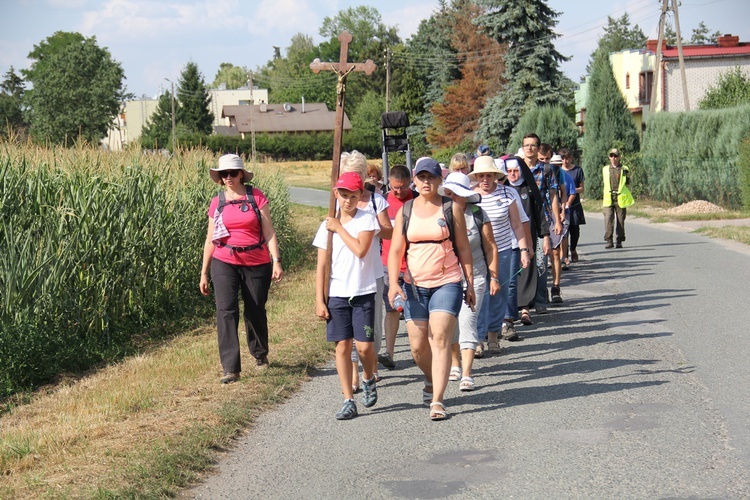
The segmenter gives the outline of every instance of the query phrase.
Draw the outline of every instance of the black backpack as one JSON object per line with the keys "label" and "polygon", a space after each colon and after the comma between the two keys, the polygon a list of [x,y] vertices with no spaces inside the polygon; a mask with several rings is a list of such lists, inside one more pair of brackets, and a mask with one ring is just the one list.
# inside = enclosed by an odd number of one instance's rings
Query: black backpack
{"label": "black backpack", "polygon": [[[254,188],[248,184],[246,185],[246,200],[238,200],[226,201],[226,194],[224,190],[220,190],[218,194],[218,203],[217,212],[221,213],[226,205],[242,205],[246,207],[249,203],[255,213],[259,223],[261,226],[260,238],[257,244],[241,247],[237,247],[224,243],[219,243],[218,246],[230,248],[229,249],[234,252],[243,252],[252,250],[263,247],[266,242],[263,234],[261,212],[253,196]],[[247,211],[245,208],[243,212]]]}
{"label": "black backpack", "polygon": [[[442,196],[442,207],[443,213],[449,232],[449,238],[452,244],[454,252],[458,258],[458,251],[456,246],[453,222],[452,199],[448,197]],[[407,232],[412,209],[413,199],[408,201],[404,204],[402,213],[403,219],[403,233],[406,244],[407,250],[410,243],[407,236]],[[482,209],[478,205],[471,203],[472,213],[476,225],[480,232],[483,224],[482,217]],[[439,243],[445,240],[429,240],[419,243]],[[486,256],[485,257],[485,263],[487,263]]]}

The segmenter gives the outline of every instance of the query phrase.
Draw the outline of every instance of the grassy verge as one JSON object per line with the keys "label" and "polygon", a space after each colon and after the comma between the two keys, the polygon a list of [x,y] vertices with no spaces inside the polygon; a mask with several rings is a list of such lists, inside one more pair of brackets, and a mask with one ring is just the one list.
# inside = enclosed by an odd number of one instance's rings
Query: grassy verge
{"label": "grassy verge", "polygon": [[714,238],[721,238],[736,241],[750,246],[750,227],[746,226],[724,226],[722,227],[702,227],[695,231]]}
{"label": "grassy verge", "polygon": [[[274,171],[278,171],[287,185],[297,187],[303,187],[330,191],[331,161],[305,161],[303,162],[275,162],[261,163],[256,166],[257,170],[263,170],[268,169]],[[380,166],[383,163],[381,159],[372,159],[367,162]]]}
{"label": "grassy verge", "polygon": [[277,171],[282,177],[287,185],[297,187],[303,187],[324,190],[330,190],[331,161],[307,161],[303,162],[271,162],[258,164],[257,171],[268,170]]}
{"label": "grassy verge", "polygon": [[[687,213],[675,214],[667,212],[675,205],[651,200],[640,200],[628,210],[628,215],[645,218],[655,223],[682,221],[704,221],[727,220],[745,218],[750,218],[750,213],[735,211],[704,213]],[[728,225],[721,227],[713,227],[707,226],[696,230],[713,238],[722,238],[750,244],[750,228],[745,226],[736,226]],[[601,213],[601,200],[595,200],[587,199],[582,202],[585,211]]]}
{"label": "grassy verge", "polygon": [[[281,284],[273,286],[268,308],[271,336],[271,367],[263,372],[255,373],[246,345],[242,345],[245,370],[239,383],[223,386],[218,383],[220,373],[214,325],[202,325],[144,353],[80,378],[73,378],[38,391],[0,418],[0,498],[146,498],[170,496],[195,480],[215,463],[217,451],[230,446],[233,438],[261,412],[289,396],[331,352],[324,338],[324,325],[314,316],[314,254],[311,250],[308,260],[293,274],[287,275]],[[295,205],[293,213],[300,240],[310,242],[325,212],[320,209]]]}

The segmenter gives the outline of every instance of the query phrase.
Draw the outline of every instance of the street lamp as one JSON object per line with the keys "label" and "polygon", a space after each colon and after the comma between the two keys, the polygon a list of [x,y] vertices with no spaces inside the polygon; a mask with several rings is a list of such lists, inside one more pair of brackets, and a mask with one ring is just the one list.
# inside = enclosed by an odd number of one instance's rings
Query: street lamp
{"label": "street lamp", "polygon": [[171,125],[172,129],[171,131],[173,152],[176,146],[175,129],[175,104],[174,83],[169,78],[163,78],[171,84],[171,105],[172,109],[171,116]]}

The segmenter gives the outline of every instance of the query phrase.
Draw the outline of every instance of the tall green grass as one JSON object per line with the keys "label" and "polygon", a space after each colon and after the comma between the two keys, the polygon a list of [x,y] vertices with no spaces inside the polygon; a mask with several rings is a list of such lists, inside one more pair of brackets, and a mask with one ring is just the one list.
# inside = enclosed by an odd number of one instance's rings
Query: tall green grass
{"label": "tall green grass", "polygon": [[[182,151],[169,158],[137,152],[110,153],[81,146],[73,149],[50,149],[0,142],[0,397],[33,387],[63,372],[82,370],[104,360],[116,359],[129,351],[135,338],[156,335],[181,318],[210,314],[214,302],[200,295],[198,288],[202,247],[206,232],[208,203],[218,190],[206,172],[217,158],[206,151]],[[294,260],[297,245],[289,221],[289,200],[286,186],[278,175],[263,176],[261,171],[253,183],[267,194],[286,262]]]}

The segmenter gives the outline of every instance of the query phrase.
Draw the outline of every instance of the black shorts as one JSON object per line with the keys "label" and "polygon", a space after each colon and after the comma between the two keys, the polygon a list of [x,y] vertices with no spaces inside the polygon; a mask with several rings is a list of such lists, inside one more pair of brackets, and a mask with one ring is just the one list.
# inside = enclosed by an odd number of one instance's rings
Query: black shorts
{"label": "black shorts", "polygon": [[328,308],[330,317],[327,321],[326,330],[326,337],[328,342],[336,342],[354,338],[358,342],[374,342],[374,327],[375,293],[365,295],[348,298],[342,297],[329,297]]}

